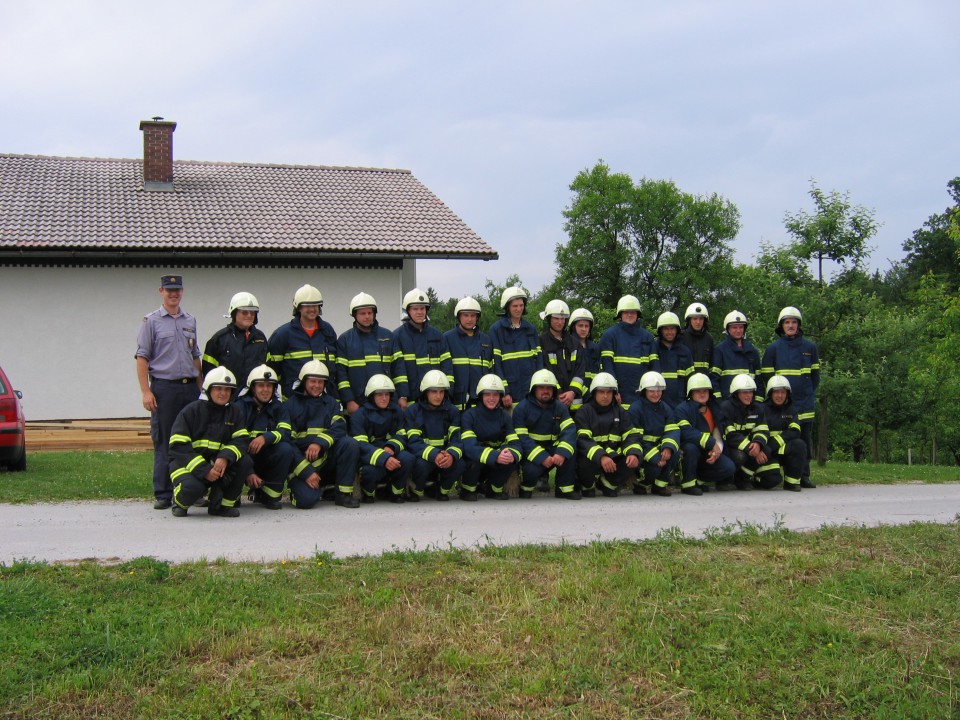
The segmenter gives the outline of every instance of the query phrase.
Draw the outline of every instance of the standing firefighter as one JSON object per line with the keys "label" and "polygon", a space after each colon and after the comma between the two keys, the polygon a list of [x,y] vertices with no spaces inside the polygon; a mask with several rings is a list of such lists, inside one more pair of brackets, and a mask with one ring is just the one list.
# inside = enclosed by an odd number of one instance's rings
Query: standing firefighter
{"label": "standing firefighter", "polygon": [[493,344],[494,356],[494,373],[502,379],[505,389],[502,406],[509,409],[515,401],[521,398],[528,387],[532,374],[543,367],[538,335],[533,325],[522,317],[527,313],[528,294],[521,287],[513,286],[505,289],[501,296],[502,317],[491,326],[489,333]]}
{"label": "standing firefighter", "polygon": [[679,342],[690,349],[694,364],[695,372],[707,374],[710,370],[714,349],[714,342],[712,336],[708,333],[709,314],[706,306],[699,302],[689,304],[685,312],[685,321],[686,325],[679,337]]}
{"label": "standing firefighter", "polygon": [[403,297],[402,308],[407,316],[394,332],[397,348],[400,354],[395,381],[398,405],[405,410],[408,405],[418,401],[420,384],[424,374],[433,369],[440,369],[442,360],[448,355],[445,341],[441,333],[429,323],[430,301],[426,293],[419,289],[413,289]]}
{"label": "standing firefighter", "polygon": [[642,376],[639,389],[642,397],[630,405],[629,414],[634,426],[641,435],[643,480],[634,485],[634,494],[644,495],[649,491],[656,495],[666,497],[671,496],[670,477],[677,469],[680,457],[680,432],[673,407],[663,399],[668,381],[659,373],[651,370]]}
{"label": "standing firefighter", "polygon": [[244,458],[241,474],[252,493],[253,500],[272,510],[280,509],[285,484],[294,458],[294,449],[291,443],[291,427],[287,410],[280,398],[278,379],[274,370],[265,364],[254,368],[248,375],[246,392],[239,397],[238,404],[243,412],[245,426],[249,434],[248,454]]}
{"label": "standing firefighter", "polygon": [[246,379],[254,368],[265,363],[267,358],[267,340],[265,335],[256,325],[258,320],[259,304],[255,296],[248,292],[238,292],[231,298],[226,317],[230,318],[230,323],[216,332],[207,342],[202,358],[202,372],[204,376],[216,367],[226,367],[237,379]]}
{"label": "standing firefighter", "polygon": [[726,338],[717,345],[714,351],[711,375],[717,400],[729,397],[731,383],[736,376],[745,374],[758,381],[761,365],[760,356],[756,347],[745,337],[748,324],[746,316],[737,309],[727,314],[724,320],[724,325]]}
{"label": "standing firefighter", "polygon": [[284,399],[291,396],[293,385],[298,381],[300,370],[305,363],[312,360],[318,360],[332,367],[336,361],[336,333],[332,326],[322,318],[323,297],[319,290],[308,283],[297,290],[293,299],[293,319],[275,330],[268,341],[268,362],[279,374],[281,393]]}
{"label": "standing firefighter", "polygon": [[567,332],[567,321],[570,316],[569,306],[561,300],[550,300],[540,318],[545,321],[545,330],[539,336],[544,368],[551,371],[559,384],[557,399],[568,408],[586,392],[585,379],[585,367],[577,338]]}
{"label": "standing firefighter", "polygon": [[640,302],[635,296],[625,295],[618,301],[616,312],[619,323],[605,331],[600,340],[601,360],[601,367],[604,372],[613,376],[619,384],[622,403],[626,406],[639,398],[638,390],[640,379],[644,373],[650,370],[659,370],[659,359],[655,340],[651,333],[639,324]]}
{"label": "standing firefighter", "polygon": [[780,337],[766,348],[762,358],[761,377],[767,383],[774,374],[784,376],[790,382],[792,400],[798,415],[802,438],[807,447],[807,458],[801,477],[801,488],[815,488],[810,479],[809,459],[812,455],[812,428],[815,417],[815,397],[820,378],[820,363],[817,345],[802,335],[802,315],[797,308],[789,306],[780,311],[776,332]]}
{"label": "standing firefighter", "polygon": [[497,375],[489,374],[481,377],[476,390],[478,404],[464,412],[462,418],[462,438],[466,460],[466,466],[461,482],[461,500],[476,501],[478,490],[488,497],[504,500],[510,499],[504,487],[511,474],[516,471],[522,458],[519,438],[516,433],[510,415],[503,407],[504,384]]}
{"label": "standing firefighter", "polygon": [[359,457],[359,447],[356,441],[349,435],[339,402],[325,391],[330,378],[328,367],[318,360],[311,360],[300,369],[300,381],[285,404],[289,415],[295,449],[293,470],[289,482],[292,504],[299,509],[311,509],[322,497],[322,482],[336,479],[336,504],[346,508],[357,508],[359,504],[353,493]]}
{"label": "standing firefighter", "polygon": [[593,379],[600,370],[601,366],[600,355],[600,348],[592,338],[592,333],[594,322],[594,315],[587,308],[577,308],[572,313],[569,320],[569,329],[579,356],[583,363],[584,381],[581,395],[575,399],[570,407],[572,414],[582,405],[583,397]]}
{"label": "standing firefighter", "polygon": [[[385,484],[390,502],[403,503],[407,480],[415,458],[404,448],[406,435],[402,410],[394,399],[395,387],[390,378],[382,374],[375,374],[367,382],[364,393],[366,401],[350,418],[351,433],[359,445],[360,457],[361,503],[374,503],[378,485]],[[415,493],[408,499],[414,503],[420,499]]]}
{"label": "standing firefighter", "polygon": [[451,383],[451,402],[461,411],[465,410],[474,398],[474,390],[482,376],[492,372],[493,364],[493,345],[490,336],[478,328],[481,310],[479,303],[473,297],[466,297],[457,302],[454,311],[457,326],[443,334],[448,351],[443,362],[443,369]]}
{"label": "standing firefighter", "polygon": [[392,378],[398,374],[394,371],[401,354],[396,349],[393,334],[387,329],[380,326],[377,320],[378,305],[372,295],[362,292],[351,298],[349,312],[354,319],[353,327],[340,335],[337,345],[337,371],[339,396],[346,411],[350,414],[356,412],[365,400],[364,391],[367,383],[374,374],[382,374]]}
{"label": "standing firefighter", "polygon": [[617,497],[621,486],[631,485],[635,482],[642,452],[638,433],[634,428],[627,410],[616,402],[618,387],[617,380],[609,373],[601,372],[591,382],[590,395],[576,415],[575,419],[578,436],[578,475],[582,497],[595,497],[598,478],[602,493],[605,497]]}
{"label": "standing firefighter", "polygon": [[169,455],[170,459],[169,471],[173,489],[172,514],[177,517],[186,517],[188,507],[209,492],[208,515],[236,518],[240,513],[236,506],[242,491],[244,480],[239,471],[242,466],[241,461],[247,451],[248,433],[243,423],[242,410],[230,401],[237,384],[236,379],[230,371],[221,367],[208,373],[203,382],[203,396],[183,409],[174,422],[171,432]]}
{"label": "standing firefighter", "polygon": [[413,468],[414,491],[418,497],[423,495],[429,482],[434,482],[435,496],[438,501],[446,501],[464,470],[460,412],[451,402],[449,397],[450,385],[448,378],[441,370],[431,370],[424,375],[420,388],[420,401],[405,412],[407,449],[416,457]]}
{"label": "standing firefighter", "polygon": [[530,499],[541,478],[546,478],[551,472],[555,472],[555,494],[557,498],[580,499],[580,494],[576,487],[576,466],[574,460],[577,436],[575,425],[565,404],[558,397],[560,386],[551,370],[536,371],[531,379],[530,392],[516,407],[513,416],[514,426],[520,441],[523,457],[519,496]]}
{"label": "standing firefighter", "polygon": [[679,319],[674,312],[665,312],[660,315],[657,322],[657,349],[660,367],[660,372],[666,383],[665,398],[672,407],[685,400],[687,379],[694,373],[693,357],[688,347],[677,340],[680,329]]}

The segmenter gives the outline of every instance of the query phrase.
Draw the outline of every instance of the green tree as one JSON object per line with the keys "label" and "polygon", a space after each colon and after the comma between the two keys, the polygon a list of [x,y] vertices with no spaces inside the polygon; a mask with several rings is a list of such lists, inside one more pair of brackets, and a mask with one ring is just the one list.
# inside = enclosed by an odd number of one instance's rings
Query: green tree
{"label": "green tree", "polygon": [[823,286],[823,260],[831,260],[847,268],[858,269],[869,256],[868,242],[878,229],[874,211],[861,205],[851,206],[849,194],[832,191],[825,193],[812,180],[810,194],[816,208],[812,214],[802,209],[794,214],[786,213],[784,221],[787,231],[795,238],[794,253],[806,261],[817,259],[818,281]]}
{"label": "green tree", "polygon": [[915,231],[910,239],[904,242],[903,248],[907,255],[903,262],[906,283],[916,288],[921,277],[930,273],[943,278],[954,287],[960,285],[960,245],[951,232],[951,227],[956,225],[957,219],[960,215],[960,175],[948,183],[947,188],[953,204],[942,213],[931,215],[921,228]]}

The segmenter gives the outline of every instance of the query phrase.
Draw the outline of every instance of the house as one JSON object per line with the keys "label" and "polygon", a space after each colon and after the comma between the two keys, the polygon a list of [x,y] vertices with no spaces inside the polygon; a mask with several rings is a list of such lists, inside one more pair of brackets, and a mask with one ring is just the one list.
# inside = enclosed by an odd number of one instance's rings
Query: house
{"label": "house", "polygon": [[0,154],[0,363],[22,393],[29,420],[143,417],[134,359],[136,332],[143,316],[161,304],[157,289],[163,273],[184,276],[183,308],[197,317],[201,344],[227,322],[224,318],[230,297],[241,289],[257,295],[261,308],[259,326],[268,334],[290,319],[293,292],[306,282],[317,286],[324,295],[324,316],[339,333],[350,327],[349,299],[362,289],[378,299],[381,322],[391,329],[399,324],[402,294],[417,284],[417,258],[496,259],[498,254],[407,170],[175,161],[172,142],[176,123],[157,118],[140,123],[144,141],[143,160],[54,157]]}

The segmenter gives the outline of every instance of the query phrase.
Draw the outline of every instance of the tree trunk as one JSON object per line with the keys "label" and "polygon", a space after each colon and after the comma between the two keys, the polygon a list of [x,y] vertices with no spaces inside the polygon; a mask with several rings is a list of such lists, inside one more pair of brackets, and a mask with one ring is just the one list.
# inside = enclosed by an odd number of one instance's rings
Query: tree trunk
{"label": "tree trunk", "polygon": [[935,427],[932,432],[931,443],[931,465],[937,465],[937,440]]}
{"label": "tree trunk", "polygon": [[827,397],[825,396],[820,399],[820,419],[817,436],[816,460],[818,465],[822,467],[826,464],[827,460],[828,438],[828,406]]}
{"label": "tree trunk", "polygon": [[878,422],[874,421],[871,425],[871,446],[872,462],[875,464],[879,464],[878,432]]}

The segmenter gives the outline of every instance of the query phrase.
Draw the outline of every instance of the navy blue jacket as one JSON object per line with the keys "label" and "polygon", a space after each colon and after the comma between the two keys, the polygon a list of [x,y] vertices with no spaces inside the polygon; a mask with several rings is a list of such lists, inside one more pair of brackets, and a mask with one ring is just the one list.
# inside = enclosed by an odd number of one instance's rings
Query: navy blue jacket
{"label": "navy blue jacket", "polygon": [[713,364],[710,371],[713,384],[715,398],[724,399],[730,395],[729,388],[734,377],[739,374],[746,374],[752,377],[758,385],[757,400],[762,401],[763,395],[760,374],[761,364],[759,352],[755,346],[748,340],[744,338],[741,345],[728,337],[715,347],[713,358]]}
{"label": "navy blue jacket", "polygon": [[635,428],[642,433],[641,440],[645,461],[651,461],[662,449],[669,448],[675,454],[680,452],[680,430],[675,418],[672,406],[664,400],[657,403],[650,402],[644,395],[629,406],[629,414]]}
{"label": "navy blue jacket", "polygon": [[293,443],[298,452],[297,462],[293,473],[305,481],[315,470],[305,459],[304,453],[311,444],[318,444],[322,449],[318,468],[325,463],[334,444],[347,436],[347,426],[338,401],[325,392],[314,398],[298,390],[293,391],[291,396],[284,404],[287,410],[291,426]]}
{"label": "navy blue jacket", "polygon": [[233,373],[240,386],[244,386],[251,370],[267,361],[268,347],[265,334],[255,326],[250,327],[250,337],[246,338],[246,333],[232,323],[219,330],[208,340],[203,353],[201,372],[203,376],[216,367],[224,366]]}
{"label": "navy blue jacket", "polygon": [[481,405],[470,408],[463,413],[461,434],[465,456],[470,460],[486,465],[494,465],[501,450],[505,448],[510,450],[518,463],[522,459],[520,442],[513,425],[510,414],[501,406],[491,410]]}
{"label": "navy blue jacket", "polygon": [[[406,436],[403,413],[396,401],[392,400],[386,408],[380,410],[371,399],[366,402],[350,417],[349,424],[352,436],[357,440],[360,448],[360,462],[382,468],[389,458],[395,456],[405,449]],[[387,446],[394,451],[393,455],[384,451]]]}
{"label": "navy blue jacket", "polygon": [[443,369],[451,383],[451,401],[462,411],[475,397],[475,391],[479,381],[482,376],[493,372],[493,346],[491,338],[487,333],[477,330],[470,336],[458,325],[443,335],[447,348],[447,354],[442,362]]}
{"label": "navy blue jacket", "polygon": [[189,404],[179,414],[172,425],[168,454],[172,466],[171,479],[175,486],[180,476],[192,474],[196,477],[203,477],[212,469],[215,459],[224,458],[230,467],[240,460],[247,451],[249,435],[243,423],[243,413],[237,405],[232,403],[222,406],[201,398]]}
{"label": "navy blue jacket", "polygon": [[426,321],[419,331],[409,320],[405,320],[393,333],[400,358],[396,365],[397,375],[393,378],[396,388],[396,397],[405,398],[410,402],[416,402],[420,395],[420,383],[423,377],[429,370],[442,369],[442,361],[447,351],[445,342],[441,333]]}
{"label": "navy blue jacket", "polygon": [[291,397],[293,385],[298,381],[300,370],[305,363],[311,360],[320,360],[326,365],[333,379],[336,369],[336,350],[337,338],[333,327],[321,318],[317,320],[318,326],[312,336],[308,335],[301,325],[299,317],[294,317],[290,322],[277,328],[269,338],[267,362],[279,375],[282,398]]}
{"label": "navy blue jacket", "polygon": [[289,442],[292,438],[292,429],[287,408],[280,400],[273,398],[267,405],[261,406],[252,394],[244,394],[237,402],[243,412],[245,426],[249,432],[250,440],[262,434],[267,445],[275,445],[284,441]]}
{"label": "navy blue jacket", "polygon": [[819,385],[820,375],[820,364],[817,346],[798,332],[794,337],[781,336],[767,347],[763,355],[761,370],[762,381],[764,386],[773,375],[778,374],[787,378],[790,382],[792,400],[800,421],[812,421],[815,416],[815,395]]}
{"label": "navy blue jacket", "polygon": [[603,371],[610,373],[618,380],[618,388],[624,405],[629,405],[640,397],[638,390],[641,376],[649,370],[660,370],[660,364],[655,339],[651,333],[637,323],[631,324],[621,322],[604,332],[599,343],[601,354],[601,367]]}
{"label": "navy blue jacket", "polygon": [[543,368],[539,337],[533,325],[525,320],[521,320],[520,328],[513,328],[508,317],[500,317],[489,330],[494,352],[494,365],[493,372],[503,380],[508,395],[517,400],[525,396],[529,390],[530,382],[533,373]]}
{"label": "navy blue jacket", "polygon": [[662,341],[658,340],[657,345],[658,356],[660,365],[660,372],[666,380],[666,389],[664,393],[664,399],[672,406],[684,401],[686,397],[686,386],[688,378],[695,372],[693,358],[688,347],[678,342],[674,343],[671,347],[667,347]]}
{"label": "navy blue jacket", "polygon": [[391,378],[396,385],[397,370],[400,353],[396,348],[393,334],[375,321],[370,331],[361,330],[355,322],[353,327],[340,335],[337,344],[337,385],[340,398],[345,407],[350,400],[361,405],[365,402],[364,392],[367,382],[372,375],[381,374]]}
{"label": "navy blue jacket", "polygon": [[460,422],[460,412],[449,400],[445,400],[439,407],[435,408],[425,401],[420,402],[406,410],[405,415],[406,438],[408,450],[422,460],[433,463],[440,452],[445,450],[456,458],[463,457]]}
{"label": "navy blue jacket", "polygon": [[514,408],[513,419],[515,430],[519,438],[524,459],[530,463],[541,464],[549,455],[558,454],[569,460],[575,453],[577,438],[576,426],[566,406],[556,399],[545,405],[541,405],[531,392]]}

